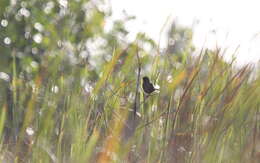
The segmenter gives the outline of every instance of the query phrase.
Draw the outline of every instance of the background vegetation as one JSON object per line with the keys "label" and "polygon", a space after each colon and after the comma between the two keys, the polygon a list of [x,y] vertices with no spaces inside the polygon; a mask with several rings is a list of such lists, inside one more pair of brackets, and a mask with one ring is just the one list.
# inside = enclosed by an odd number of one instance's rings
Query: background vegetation
{"label": "background vegetation", "polygon": [[[223,60],[222,56],[225,51],[221,49],[212,50],[202,49],[199,55],[193,55],[195,49],[192,44],[192,31],[174,23],[168,34],[168,47],[161,50],[155,42],[143,34],[138,34],[135,41],[131,42],[127,41],[128,32],[125,27],[126,21],[130,21],[135,17],[127,16],[122,20],[114,21],[111,27],[107,27],[107,21],[111,14],[109,6],[101,0],[77,0],[73,1],[61,0],[32,0],[28,1],[12,0],[2,0],[0,7],[0,109],[0,154],[2,162],[113,162],[228,162],[260,162],[260,133],[259,129],[260,89],[260,82],[259,69],[250,65],[238,68],[234,64],[234,60],[228,63]],[[140,79],[144,76],[149,76],[153,82],[161,86],[160,93],[145,97],[142,92]]]}

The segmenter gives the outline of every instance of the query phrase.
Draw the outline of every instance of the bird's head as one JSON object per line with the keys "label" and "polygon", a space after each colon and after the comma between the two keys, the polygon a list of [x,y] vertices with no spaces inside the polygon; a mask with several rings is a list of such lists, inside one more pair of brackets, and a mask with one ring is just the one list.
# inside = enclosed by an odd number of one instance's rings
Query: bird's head
{"label": "bird's head", "polygon": [[146,76],[144,77],[143,78],[143,82],[148,82],[149,83],[150,82],[148,77]]}

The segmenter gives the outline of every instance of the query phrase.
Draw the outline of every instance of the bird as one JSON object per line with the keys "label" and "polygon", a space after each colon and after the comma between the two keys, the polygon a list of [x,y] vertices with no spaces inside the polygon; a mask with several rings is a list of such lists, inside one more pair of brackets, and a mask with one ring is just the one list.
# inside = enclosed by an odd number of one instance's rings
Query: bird
{"label": "bird", "polygon": [[144,76],[143,78],[143,82],[142,86],[144,91],[146,94],[150,94],[157,90],[158,90],[158,88],[154,88],[156,87],[152,84],[147,76]]}

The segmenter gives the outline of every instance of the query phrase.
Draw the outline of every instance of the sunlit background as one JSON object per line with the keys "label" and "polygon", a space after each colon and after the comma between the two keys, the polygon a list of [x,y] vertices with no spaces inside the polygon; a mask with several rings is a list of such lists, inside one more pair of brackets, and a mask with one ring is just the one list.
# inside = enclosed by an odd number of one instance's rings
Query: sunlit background
{"label": "sunlit background", "polygon": [[256,0],[247,1],[239,0],[195,0],[197,1],[189,0],[142,0],[144,1],[136,0],[123,1],[121,0],[111,0],[113,15],[113,19],[122,18],[123,12],[127,13],[127,14],[136,16],[136,19],[127,24],[127,27],[130,32],[129,37],[133,38],[136,33],[141,31],[146,33],[155,40],[159,40],[160,36],[162,37],[161,42],[161,47],[165,46],[166,41],[164,36],[166,31],[164,29],[161,36],[160,33],[165,22],[175,21],[179,24],[193,28],[193,44],[199,49],[203,47],[212,48],[220,47],[223,49],[227,48],[226,57],[227,59],[231,59],[236,49],[238,50],[236,53],[237,61],[239,65],[251,62],[257,63],[260,58],[260,22],[258,21],[260,13],[259,7],[260,2]]}

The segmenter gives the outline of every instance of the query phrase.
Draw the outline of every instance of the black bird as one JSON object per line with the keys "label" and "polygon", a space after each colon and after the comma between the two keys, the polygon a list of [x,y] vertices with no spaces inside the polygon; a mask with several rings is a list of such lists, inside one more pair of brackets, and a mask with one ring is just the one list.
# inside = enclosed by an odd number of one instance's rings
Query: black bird
{"label": "black bird", "polygon": [[151,84],[149,79],[146,75],[144,78],[143,76],[143,82],[142,86],[144,91],[146,94],[150,94],[154,92],[155,90],[159,90],[157,88],[156,89],[152,83]]}

